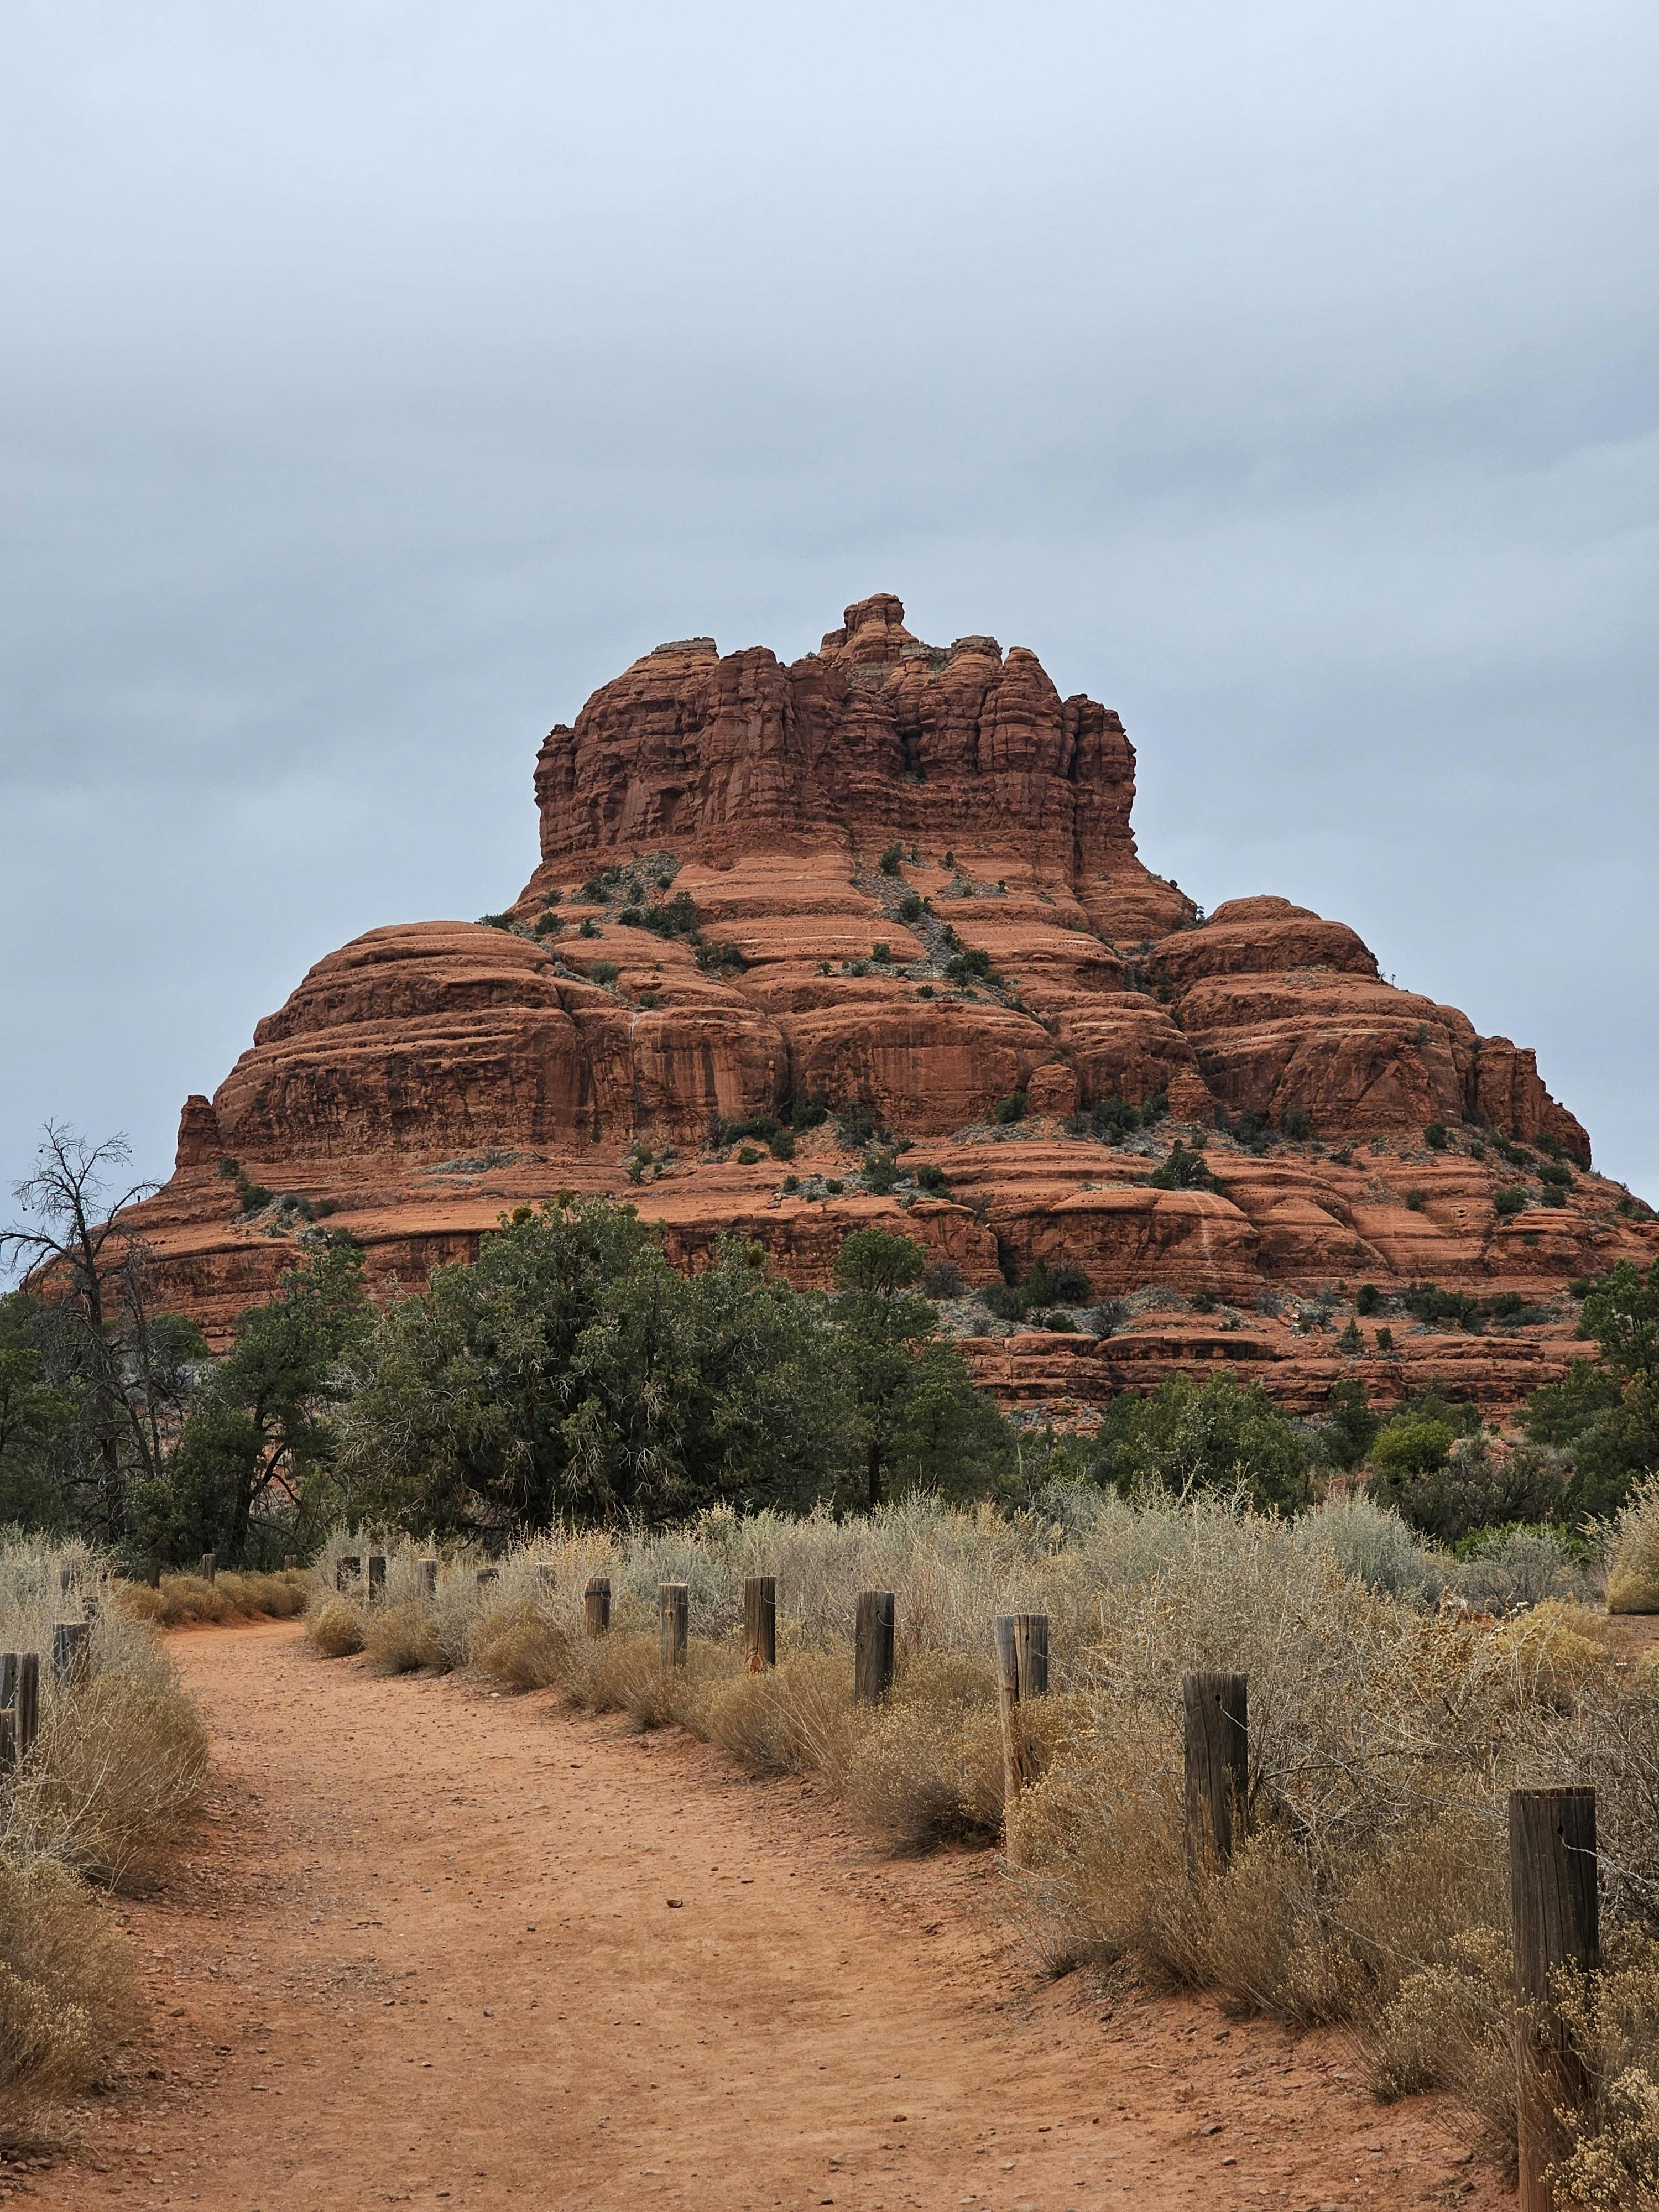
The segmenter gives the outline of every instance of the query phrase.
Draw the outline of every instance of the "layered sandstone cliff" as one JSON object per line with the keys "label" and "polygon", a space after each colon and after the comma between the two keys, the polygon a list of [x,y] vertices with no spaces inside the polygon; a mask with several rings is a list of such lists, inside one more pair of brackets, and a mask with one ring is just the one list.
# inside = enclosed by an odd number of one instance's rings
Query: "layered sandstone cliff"
{"label": "layered sandstone cliff", "polygon": [[[1240,1359],[1292,1401],[1313,1406],[1350,1364],[1317,1322],[1363,1283],[1518,1291],[1534,1319],[1475,1337],[1397,1327],[1392,1353],[1363,1355],[1381,1395],[1435,1370],[1502,1403],[1561,1367],[1566,1340],[1561,1284],[1654,1243],[1644,1212],[1590,1172],[1585,1132],[1542,1085],[1531,1053],[1478,1032],[1462,1012],[1388,984],[1355,933],[1279,897],[1235,900],[1208,917],[1139,860],[1131,826],[1135,755],[1115,714],[1082,696],[1062,700],[1033,654],[975,635],[939,650],[914,639],[888,594],[854,605],[818,651],[786,667],[763,647],[721,656],[706,638],[659,647],[549,735],[536,765],[542,863],[501,926],[437,922],[377,929],[317,963],[214,1095],[185,1105],[175,1176],[143,1219],[176,1297],[216,1331],[273,1282],[319,1203],[366,1243],[376,1273],[412,1285],[441,1260],[468,1254],[505,1206],[568,1188],[629,1194],[689,1259],[730,1228],[758,1237],[797,1280],[826,1281],[841,1235],[872,1219],[905,1225],[970,1285],[1022,1279],[1037,1260],[1082,1270],[1092,1300],[1130,1301],[1105,1339],[1027,1331],[975,1347],[985,1376],[1009,1395],[1091,1399],[1196,1359]],[[908,1145],[855,1144],[828,1121],[772,1153],[764,1126],[818,1100]],[[1152,1181],[1176,1137],[1206,1145],[1203,1187],[1162,1189]],[[227,1160],[278,1200],[244,1213]],[[1163,1111],[1124,1141],[1117,1103]]]}

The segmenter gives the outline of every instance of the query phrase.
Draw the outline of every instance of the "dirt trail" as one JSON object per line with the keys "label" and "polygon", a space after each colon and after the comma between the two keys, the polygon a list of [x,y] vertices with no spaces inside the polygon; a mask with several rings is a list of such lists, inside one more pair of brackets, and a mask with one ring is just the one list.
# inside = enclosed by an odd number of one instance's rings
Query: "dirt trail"
{"label": "dirt trail", "polygon": [[1456,2117],[1428,2104],[1384,2112],[1364,2096],[1340,2045],[1225,2024],[1205,2005],[1091,1999],[1076,1978],[1043,1984],[999,1917],[1000,1878],[988,1852],[896,1864],[874,1856],[811,1784],[748,1783],[703,1747],[569,1717],[550,1698],[502,1698],[463,1680],[377,1680],[356,1662],[323,1662],[289,1625],[181,1634],[172,1646],[215,1735],[216,1789],[204,1839],[161,1896],[118,1909],[145,1965],[155,2026],[118,2090],[86,2116],[81,2154],[33,2182],[53,2206],[181,2203],[237,2212],[386,2204],[629,2208],[644,2200],[726,2207],[1058,2212],[1103,2204],[1385,2208],[1417,2203],[1496,2206],[1500,2192],[1468,2159]]}

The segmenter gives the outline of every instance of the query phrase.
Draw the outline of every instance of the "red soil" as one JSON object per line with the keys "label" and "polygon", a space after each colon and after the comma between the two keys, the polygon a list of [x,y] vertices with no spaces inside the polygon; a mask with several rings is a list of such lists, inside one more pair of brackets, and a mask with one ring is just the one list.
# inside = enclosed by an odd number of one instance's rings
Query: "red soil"
{"label": "red soil", "polygon": [[81,2153],[32,2185],[64,2212],[107,2202],[196,2204],[207,2212],[371,2205],[619,2207],[652,2200],[727,2207],[1058,2212],[1103,2204],[1382,2208],[1419,2203],[1496,2207],[1499,2187],[1468,2160],[1467,2123],[1436,2100],[1378,2108],[1340,2042],[1225,2022],[1205,2003],[1103,1996],[1079,1976],[1045,1983],[1002,1913],[1008,1893],[988,1852],[897,1863],[875,1856],[813,1785],[749,1783],[704,1747],[569,1717],[549,1696],[506,1700],[464,1680],[385,1680],[316,1657],[292,1625],[183,1632],[171,1644],[213,1730],[216,1778],[204,1837],[161,1894],[120,1910],[146,1969],[152,2021],[112,2095],[82,2115]]}

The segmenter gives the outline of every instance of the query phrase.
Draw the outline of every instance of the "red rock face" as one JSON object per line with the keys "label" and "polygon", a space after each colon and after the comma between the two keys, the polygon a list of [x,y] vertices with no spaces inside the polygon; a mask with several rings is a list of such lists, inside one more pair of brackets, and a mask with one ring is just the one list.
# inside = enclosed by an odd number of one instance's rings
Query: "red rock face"
{"label": "red rock face", "polygon": [[[939,649],[915,640],[885,593],[855,605],[817,653],[786,667],[763,647],[721,656],[706,638],[657,647],[549,735],[536,764],[543,860],[504,928],[443,921],[377,928],[316,964],[210,1100],[186,1103],[173,1181],[142,1217],[174,1295],[216,1334],[295,1257],[294,1209],[240,1221],[223,1158],[276,1191],[332,1205],[383,1279],[411,1286],[441,1261],[469,1254],[505,1206],[572,1188],[632,1195],[688,1265],[728,1230],[757,1237],[799,1282],[828,1283],[842,1236],[868,1219],[904,1225],[971,1284],[1023,1274],[1037,1260],[1082,1267],[1096,1297],[1206,1293],[1237,1307],[1361,1280],[1522,1288],[1528,1298],[1654,1242],[1588,1167],[1588,1138],[1541,1084],[1532,1053],[1477,1033],[1464,1014],[1386,983],[1353,931],[1277,897],[1233,900],[1208,918],[1139,860],[1130,823],[1135,756],[1115,714],[1083,696],[1063,700],[1031,653],[972,636]],[[975,1352],[988,1381],[1011,1395],[1110,1389],[1211,1356],[1245,1360],[1291,1402],[1316,1404],[1331,1378],[1279,1312],[1228,1328],[1164,1315],[1081,1355],[1052,1339]],[[948,1182],[943,1197],[866,1191],[861,1153],[821,1128],[788,1161],[709,1146],[710,1131],[814,1100],[865,1107]],[[1518,1170],[1469,1149],[1486,1133],[1565,1147],[1580,1165],[1566,1205],[1498,1217],[1492,1197]],[[1480,1386],[1502,1401],[1564,1364],[1564,1329],[1483,1343]],[[1165,1118],[1127,1149],[1097,1142],[1076,1118],[1098,1102],[1162,1100]],[[1159,1190],[1148,1181],[1175,1134],[1206,1137],[1217,1189]],[[1263,1156],[1233,1140],[1246,1115],[1312,1132]],[[700,946],[648,925],[681,894],[694,907]],[[1404,1387],[1406,1346],[1373,1388]],[[1425,1144],[1432,1123],[1455,1133],[1449,1152]],[[1025,1119],[994,1119],[1018,1095]]]}

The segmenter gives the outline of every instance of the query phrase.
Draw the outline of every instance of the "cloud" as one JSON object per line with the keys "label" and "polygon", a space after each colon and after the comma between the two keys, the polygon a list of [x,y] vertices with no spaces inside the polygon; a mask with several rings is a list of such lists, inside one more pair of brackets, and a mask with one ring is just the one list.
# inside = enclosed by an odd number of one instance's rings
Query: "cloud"
{"label": "cloud", "polygon": [[1316,8],[874,8],[300,4],[273,13],[158,1],[142,18],[73,0],[13,14],[0,94],[1,268],[13,329],[1,363],[6,620],[0,1165],[18,1173],[46,1113],[131,1130],[145,1164],[165,1172],[182,1095],[212,1086],[312,959],[375,921],[499,906],[534,855],[529,769],[541,731],[662,635],[807,649],[853,596],[894,588],[926,636],[988,629],[1123,711],[1140,749],[1142,849],[1203,899],[1272,888],[1353,921],[1392,971],[1531,1044],[1612,1170],[1657,1190],[1652,878],[1656,466],[1650,12],[1632,7]]}

